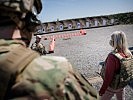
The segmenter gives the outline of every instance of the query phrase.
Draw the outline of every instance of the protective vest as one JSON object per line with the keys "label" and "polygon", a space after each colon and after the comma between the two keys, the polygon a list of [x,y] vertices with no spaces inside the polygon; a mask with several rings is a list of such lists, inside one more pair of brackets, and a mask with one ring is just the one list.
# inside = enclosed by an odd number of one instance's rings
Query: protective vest
{"label": "protective vest", "polygon": [[46,55],[47,53],[45,49],[45,45],[44,47],[43,44],[39,43],[34,43],[31,45],[31,49],[36,51],[41,55]]}
{"label": "protective vest", "polygon": [[[128,85],[131,80],[133,80],[133,56],[129,57],[130,58],[126,58],[122,57],[119,53],[112,52],[111,54],[112,54],[120,60],[120,68],[119,72],[116,72],[110,85],[111,88],[116,89],[123,88],[127,85]],[[106,63],[104,63],[101,70],[100,74],[103,79],[104,79],[104,78],[106,67],[105,68]]]}
{"label": "protective vest", "polygon": [[[10,89],[12,86],[17,76],[23,72],[23,71],[30,62],[35,58],[39,56],[38,53],[35,52],[31,50],[24,47],[25,46],[20,45],[16,47],[13,47],[12,44],[16,42],[12,41],[8,41],[8,42],[4,40],[0,40],[0,100],[5,100],[8,96],[10,93]],[[22,43],[18,43],[16,44],[20,44]]]}

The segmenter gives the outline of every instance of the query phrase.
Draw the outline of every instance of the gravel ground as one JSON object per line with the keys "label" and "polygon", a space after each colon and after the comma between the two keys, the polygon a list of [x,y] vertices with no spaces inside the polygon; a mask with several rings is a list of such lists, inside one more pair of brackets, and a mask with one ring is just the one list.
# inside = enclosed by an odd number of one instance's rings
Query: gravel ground
{"label": "gravel ground", "polygon": [[[87,35],[71,37],[70,39],[63,39],[61,38],[56,40],[55,53],[49,55],[59,56],[63,56],[67,58],[73,65],[74,68],[78,69],[80,73],[84,75],[87,79],[89,78],[98,76],[95,71],[99,71],[101,67],[99,64],[100,62],[104,61],[107,56],[107,55],[112,49],[110,45],[109,44],[110,36],[112,33],[113,32],[117,30],[121,30],[125,32],[126,33],[129,45],[129,47],[133,47],[133,25],[115,25],[117,26],[113,26],[98,28],[86,29],[87,33]],[[126,100],[133,100],[133,89],[132,89],[128,86],[125,88],[126,92]],[[93,84],[92,85],[99,91],[100,88],[102,84],[102,82],[97,82]],[[48,48],[48,45],[50,41],[46,40],[42,40],[41,42]],[[59,33],[54,33],[57,34],[72,33],[70,32],[63,32]],[[112,100],[116,100],[114,97]],[[33,43],[34,39],[34,37],[32,41]],[[76,31],[71,31],[74,32],[78,32]]]}

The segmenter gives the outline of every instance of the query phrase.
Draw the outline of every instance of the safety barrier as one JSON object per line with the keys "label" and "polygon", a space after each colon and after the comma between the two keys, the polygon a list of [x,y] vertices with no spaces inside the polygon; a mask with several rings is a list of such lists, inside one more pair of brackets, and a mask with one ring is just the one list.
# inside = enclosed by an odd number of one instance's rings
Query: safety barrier
{"label": "safety barrier", "polygon": [[48,34],[42,35],[42,38],[45,40],[52,40],[54,37],[54,39],[61,38],[69,38],[74,36],[78,36],[85,35],[87,34],[85,30],[80,30],[80,32],[66,33],[61,34],[57,34],[49,35],[50,34],[46,35]]}

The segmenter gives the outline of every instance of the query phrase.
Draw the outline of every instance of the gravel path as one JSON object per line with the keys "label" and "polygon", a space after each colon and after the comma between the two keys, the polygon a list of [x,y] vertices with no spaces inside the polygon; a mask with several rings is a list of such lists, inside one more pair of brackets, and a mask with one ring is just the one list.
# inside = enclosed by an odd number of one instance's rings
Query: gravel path
{"label": "gravel path", "polygon": [[[129,47],[133,47],[133,25],[118,25],[114,26],[104,27],[100,28],[86,29],[88,35],[71,37],[71,39],[69,39],[65,40],[61,38],[56,40],[55,53],[49,55],[59,56],[63,56],[65,57],[73,64],[74,68],[78,69],[80,73],[84,75],[86,79],[87,78],[98,77],[98,74],[96,74],[96,71],[99,71],[101,67],[99,64],[100,62],[104,61],[107,56],[107,55],[111,50],[112,49],[109,44],[110,36],[112,33],[113,32],[117,30],[121,30],[125,32],[127,36],[129,45]],[[132,89],[128,86],[124,89],[126,89],[126,100],[133,100],[133,89]],[[93,85],[97,90],[99,90],[102,84],[102,81],[97,81],[99,82],[94,82]],[[45,45],[46,45],[46,48],[48,48],[49,41],[47,40],[40,41]],[[70,32],[63,32],[59,34],[68,33],[72,33]],[[71,31],[74,32],[78,32],[76,31]],[[112,100],[116,100],[115,98]],[[60,33],[55,33],[58,34]]]}

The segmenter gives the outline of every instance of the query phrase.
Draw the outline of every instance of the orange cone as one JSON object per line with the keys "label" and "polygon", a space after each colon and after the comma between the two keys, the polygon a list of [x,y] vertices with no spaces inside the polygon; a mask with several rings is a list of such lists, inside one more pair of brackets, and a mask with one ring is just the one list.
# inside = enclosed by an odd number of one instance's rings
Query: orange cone
{"label": "orange cone", "polygon": [[55,39],[53,37],[52,40],[49,46],[49,53],[54,53],[55,41]]}
{"label": "orange cone", "polygon": [[86,30],[80,29],[80,33],[83,35],[86,35]]}

